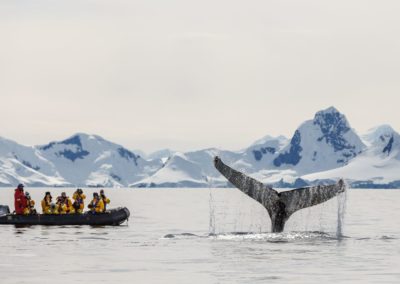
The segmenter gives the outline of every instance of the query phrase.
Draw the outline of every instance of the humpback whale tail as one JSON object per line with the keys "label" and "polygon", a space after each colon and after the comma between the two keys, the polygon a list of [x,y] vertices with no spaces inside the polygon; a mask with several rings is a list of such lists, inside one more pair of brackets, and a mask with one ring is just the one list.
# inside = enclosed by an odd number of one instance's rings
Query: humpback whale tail
{"label": "humpback whale tail", "polygon": [[214,164],[217,170],[224,176],[236,187],[243,192],[263,205],[268,212],[271,219],[272,227],[272,232],[282,232],[286,222],[293,213],[299,210],[316,205],[320,204],[332,198],[345,191],[346,187],[343,180],[339,180],[336,184],[324,186],[306,187],[282,192],[278,192],[272,188],[224,164],[219,157],[214,157]]}

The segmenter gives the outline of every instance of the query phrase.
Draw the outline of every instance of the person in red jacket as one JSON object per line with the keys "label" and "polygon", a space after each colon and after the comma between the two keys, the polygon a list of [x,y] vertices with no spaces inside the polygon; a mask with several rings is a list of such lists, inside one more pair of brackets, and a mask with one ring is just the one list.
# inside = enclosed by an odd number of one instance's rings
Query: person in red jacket
{"label": "person in red jacket", "polygon": [[21,214],[21,216],[24,212],[24,210],[27,206],[27,201],[24,192],[24,186],[23,184],[19,184],[15,190],[14,198],[15,200],[15,213],[17,214]]}

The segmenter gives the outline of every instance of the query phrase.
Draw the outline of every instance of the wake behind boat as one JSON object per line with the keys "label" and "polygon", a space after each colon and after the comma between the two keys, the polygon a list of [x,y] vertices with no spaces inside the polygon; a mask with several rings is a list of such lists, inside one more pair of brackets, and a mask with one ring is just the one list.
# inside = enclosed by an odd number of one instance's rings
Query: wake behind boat
{"label": "wake behind boat", "polygon": [[104,226],[108,225],[111,226],[117,226],[128,220],[130,213],[126,207],[122,207],[108,210],[103,213],[98,213],[86,212],[82,214],[41,214],[23,215],[11,214],[8,206],[0,205],[0,225],[10,224],[11,225],[44,225],[48,226],[55,225],[81,225]]}

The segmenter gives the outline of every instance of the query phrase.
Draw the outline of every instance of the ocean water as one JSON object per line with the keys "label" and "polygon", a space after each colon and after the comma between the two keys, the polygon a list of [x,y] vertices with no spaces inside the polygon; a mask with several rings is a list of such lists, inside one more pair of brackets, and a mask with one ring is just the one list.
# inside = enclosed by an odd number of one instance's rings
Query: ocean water
{"label": "ocean water", "polygon": [[[0,225],[0,283],[124,283],[400,283],[400,190],[349,190],[346,196],[333,199],[324,204],[295,213],[287,223],[284,233],[270,233],[270,222],[266,210],[260,205],[235,189],[108,189],[107,193],[111,200],[110,207],[127,206],[132,213],[128,222],[118,227],[103,227],[75,226],[53,227],[35,226],[20,228],[8,225]],[[13,205],[13,189],[0,189],[0,204]],[[37,205],[47,189],[29,189]],[[52,189],[53,197],[62,189]],[[73,189],[63,189],[71,196]],[[88,197],[94,190],[86,189]]]}

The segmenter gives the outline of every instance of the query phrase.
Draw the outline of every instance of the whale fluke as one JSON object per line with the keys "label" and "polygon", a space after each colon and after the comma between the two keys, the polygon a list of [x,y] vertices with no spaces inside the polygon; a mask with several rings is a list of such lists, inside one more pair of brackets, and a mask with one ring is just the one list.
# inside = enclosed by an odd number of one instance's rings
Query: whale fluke
{"label": "whale fluke", "polygon": [[282,232],[286,222],[293,213],[302,209],[320,204],[332,198],[345,191],[346,187],[343,180],[339,180],[336,184],[324,186],[307,187],[281,192],[280,193],[272,188],[224,164],[219,157],[214,157],[214,164],[217,170],[224,176],[236,187],[243,192],[263,205],[268,212],[271,219],[272,228],[272,232]]}

